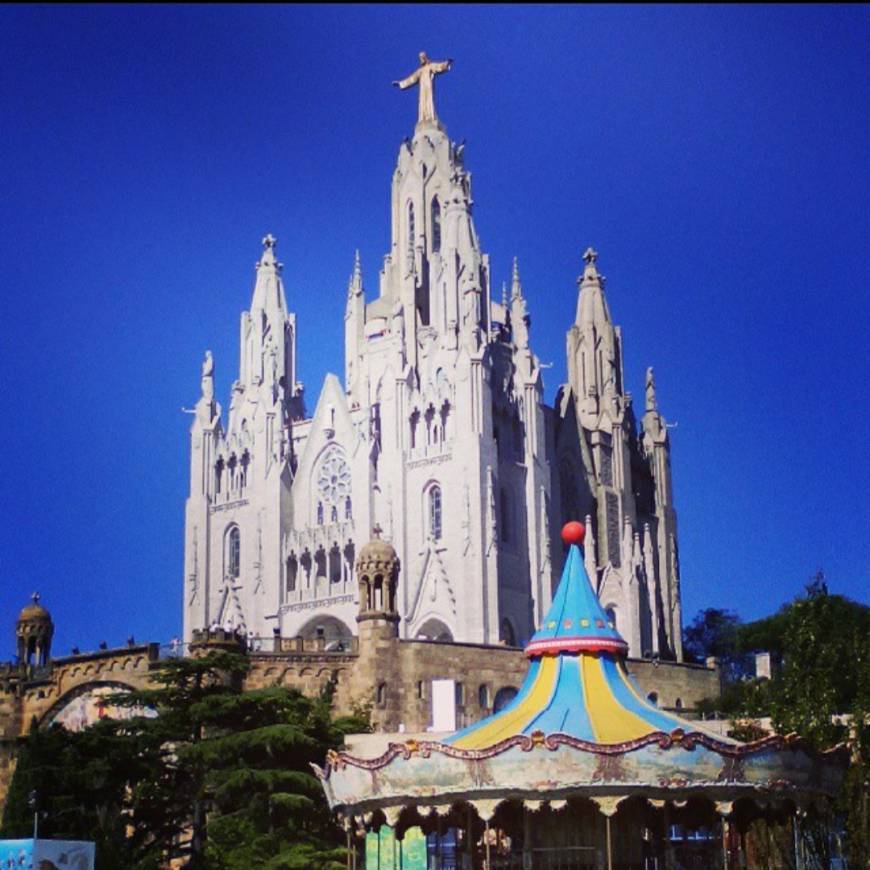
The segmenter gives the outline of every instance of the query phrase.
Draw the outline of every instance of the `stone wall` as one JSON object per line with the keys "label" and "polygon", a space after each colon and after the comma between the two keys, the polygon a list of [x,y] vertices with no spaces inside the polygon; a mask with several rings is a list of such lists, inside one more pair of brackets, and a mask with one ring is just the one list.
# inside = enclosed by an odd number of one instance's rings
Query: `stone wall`
{"label": "stone wall", "polygon": [[[244,687],[254,689],[278,685],[298,689],[310,697],[334,684],[333,708],[337,715],[346,715],[358,708],[369,708],[376,732],[426,732],[432,723],[432,680],[451,679],[457,683],[456,725],[461,728],[492,712],[495,698],[500,689],[520,687],[529,664],[521,648],[418,640],[402,640],[395,636],[395,626],[376,621],[361,623],[359,644],[346,651],[326,651],[320,640],[296,642],[292,639],[278,639],[276,652],[258,651],[250,653],[251,668]],[[0,669],[0,814],[14,769],[15,746],[34,720],[45,723],[72,698],[99,685],[112,684],[143,688],[149,684],[151,672],[160,660],[156,643],[52,660],[50,667],[37,674],[9,666]],[[704,666],[630,659],[626,662],[645,694],[656,693],[659,707],[689,711],[703,698],[719,695],[719,669]],[[202,636],[196,652],[201,654],[210,647],[244,649],[240,640],[222,632]]]}

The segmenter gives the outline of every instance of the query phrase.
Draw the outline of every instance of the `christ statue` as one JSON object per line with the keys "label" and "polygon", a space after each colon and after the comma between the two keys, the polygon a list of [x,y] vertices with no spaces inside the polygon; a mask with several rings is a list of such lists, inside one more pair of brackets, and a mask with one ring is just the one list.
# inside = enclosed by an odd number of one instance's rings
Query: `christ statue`
{"label": "christ statue", "polygon": [[430,60],[424,51],[419,53],[420,66],[406,78],[400,81],[393,81],[393,85],[403,89],[419,84],[419,99],[418,124],[426,122],[438,123],[434,106],[433,89],[433,80],[436,75],[448,71],[453,63],[452,59],[439,62]]}

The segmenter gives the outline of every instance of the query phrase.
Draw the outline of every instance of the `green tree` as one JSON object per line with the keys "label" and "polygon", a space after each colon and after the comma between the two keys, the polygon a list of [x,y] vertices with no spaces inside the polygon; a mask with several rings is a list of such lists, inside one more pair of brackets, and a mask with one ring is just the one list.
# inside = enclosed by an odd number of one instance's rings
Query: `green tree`
{"label": "green tree", "polygon": [[116,736],[107,722],[101,721],[83,732],[72,733],[57,725],[45,730],[33,729],[19,750],[16,772],[10,787],[0,835],[7,838],[24,838],[32,836],[34,813],[38,813],[40,837],[95,840],[102,868],[127,868],[133,866],[134,856],[126,835],[125,795],[129,778],[140,775],[138,754],[130,741]]}
{"label": "green tree", "polygon": [[319,697],[309,699],[297,691],[274,687],[242,692],[242,679],[250,666],[245,655],[220,651],[196,658],[165,660],[152,673],[153,688],[114,695],[110,700],[120,706],[149,708],[153,713],[124,720],[105,720],[76,735],[59,728],[33,732],[21,752],[3,824],[8,833],[27,837],[32,819],[26,799],[36,785],[46,817],[43,830],[55,836],[97,840],[100,870],[150,870],[178,858],[188,868],[246,868],[336,867],[344,837],[331,818],[319,783],[309,768],[310,761],[321,763],[328,749],[340,745],[345,732],[367,730],[368,722],[358,716],[333,721],[330,715],[332,685]]}
{"label": "green tree", "polygon": [[710,608],[698,612],[691,624],[683,630],[683,648],[685,657],[689,662],[704,663],[708,657],[715,656],[719,661],[722,672],[727,681],[732,681],[746,673],[746,663],[738,648],[737,641],[741,618],[730,610]]}
{"label": "green tree", "polygon": [[[781,607],[778,612],[766,618],[742,625],[713,612],[713,616],[699,621],[699,638],[711,637],[724,651],[732,650],[736,656],[758,650],[772,651],[783,663],[771,680],[736,679],[733,671],[720,699],[708,699],[701,708],[718,710],[733,718],[750,720],[750,724],[733,735],[745,739],[755,737],[751,720],[770,715],[774,731],[781,733],[797,732],[819,750],[829,749],[841,741],[849,740],[853,756],[836,806],[844,819],[847,836],[846,847],[852,866],[868,867],[868,782],[870,755],[868,720],[870,716],[870,608],[829,592],[821,570],[812,578],[803,595]],[[829,852],[828,822],[820,819],[817,824],[808,823],[805,827],[812,849],[824,864]]]}

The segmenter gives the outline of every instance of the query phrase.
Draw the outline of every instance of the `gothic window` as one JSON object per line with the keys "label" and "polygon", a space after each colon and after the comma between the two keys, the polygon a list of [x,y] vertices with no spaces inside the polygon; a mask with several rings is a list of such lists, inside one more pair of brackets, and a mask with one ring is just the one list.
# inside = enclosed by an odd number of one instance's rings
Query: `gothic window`
{"label": "gothic window", "polygon": [[314,555],[315,571],[315,577],[318,579],[327,577],[327,559],[326,552],[321,544]]}
{"label": "gothic window", "polygon": [[353,541],[348,541],[343,550],[344,558],[344,562],[345,580],[352,578],[355,552],[355,547]]}
{"label": "gothic window", "polygon": [[410,416],[410,444],[411,448],[416,448],[417,432],[420,416],[419,410],[415,410]]}
{"label": "gothic window", "polygon": [[321,526],[324,522],[324,510],[322,502],[317,502],[317,524]]}
{"label": "gothic window", "polygon": [[433,253],[441,251],[441,213],[440,204],[438,198],[434,197],[432,201],[431,208],[432,242],[432,249]]}
{"label": "gothic window", "polygon": [[291,553],[286,562],[286,588],[288,592],[292,592],[296,590],[298,567],[298,562],[295,553]]}
{"label": "gothic window", "polygon": [[238,462],[235,454],[232,453],[227,464],[228,478],[228,489],[235,489],[237,486],[237,470]]}
{"label": "gothic window", "polygon": [[437,435],[434,424],[435,413],[434,408],[430,405],[427,409],[424,416],[426,429],[427,445],[430,445],[437,442]]}
{"label": "gothic window", "polygon": [[215,465],[215,494],[219,494],[221,490],[222,477],[224,469],[224,462],[222,458],[219,458]]}
{"label": "gothic window", "polygon": [[[319,498],[318,504],[321,508],[329,507],[330,522],[337,522],[339,518],[339,510],[346,510],[346,504],[350,497],[351,483],[350,469],[344,457],[343,451],[336,445],[331,445],[325,452],[319,464],[315,479]],[[323,523],[318,509],[318,524]]]}
{"label": "gothic window", "polygon": [[446,441],[449,437],[448,428],[448,422],[450,415],[450,402],[445,400],[440,410],[441,441]]}
{"label": "gothic window", "polygon": [[605,612],[609,623],[614,629],[617,629],[617,611],[615,605],[611,605],[606,608]]}
{"label": "gothic window", "polygon": [[246,449],[242,456],[240,464],[240,483],[241,487],[246,487],[248,480],[248,472],[251,460],[249,452]]}
{"label": "gothic window", "polygon": [[329,563],[329,578],[331,583],[339,583],[342,578],[342,567],[341,552],[337,544],[338,543],[334,543],[330,550],[328,559]]}
{"label": "gothic window", "polygon": [[440,540],[442,536],[442,499],[441,490],[438,485],[433,485],[428,492],[428,515],[429,535],[434,540]]}
{"label": "gothic window", "polygon": [[380,683],[377,688],[376,701],[378,707],[383,707],[386,705],[387,685],[386,683]]}
{"label": "gothic window", "polygon": [[225,576],[231,578],[238,578],[240,574],[240,532],[238,526],[231,526],[225,537]]}

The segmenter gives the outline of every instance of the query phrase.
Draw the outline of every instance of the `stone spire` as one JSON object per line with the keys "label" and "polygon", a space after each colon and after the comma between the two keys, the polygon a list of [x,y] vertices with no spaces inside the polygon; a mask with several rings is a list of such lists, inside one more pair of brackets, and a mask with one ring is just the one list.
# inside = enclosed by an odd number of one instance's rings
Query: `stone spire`
{"label": "stone spire", "polygon": [[277,240],[270,232],[262,240],[264,250],[256,266],[257,276],[250,310],[261,309],[268,315],[275,314],[282,314],[287,311],[287,307],[281,275],[283,264],[276,259],[276,250]]}
{"label": "stone spire", "polygon": [[348,296],[359,295],[363,292],[362,272],[359,248],[355,250],[353,271],[348,283]]}

